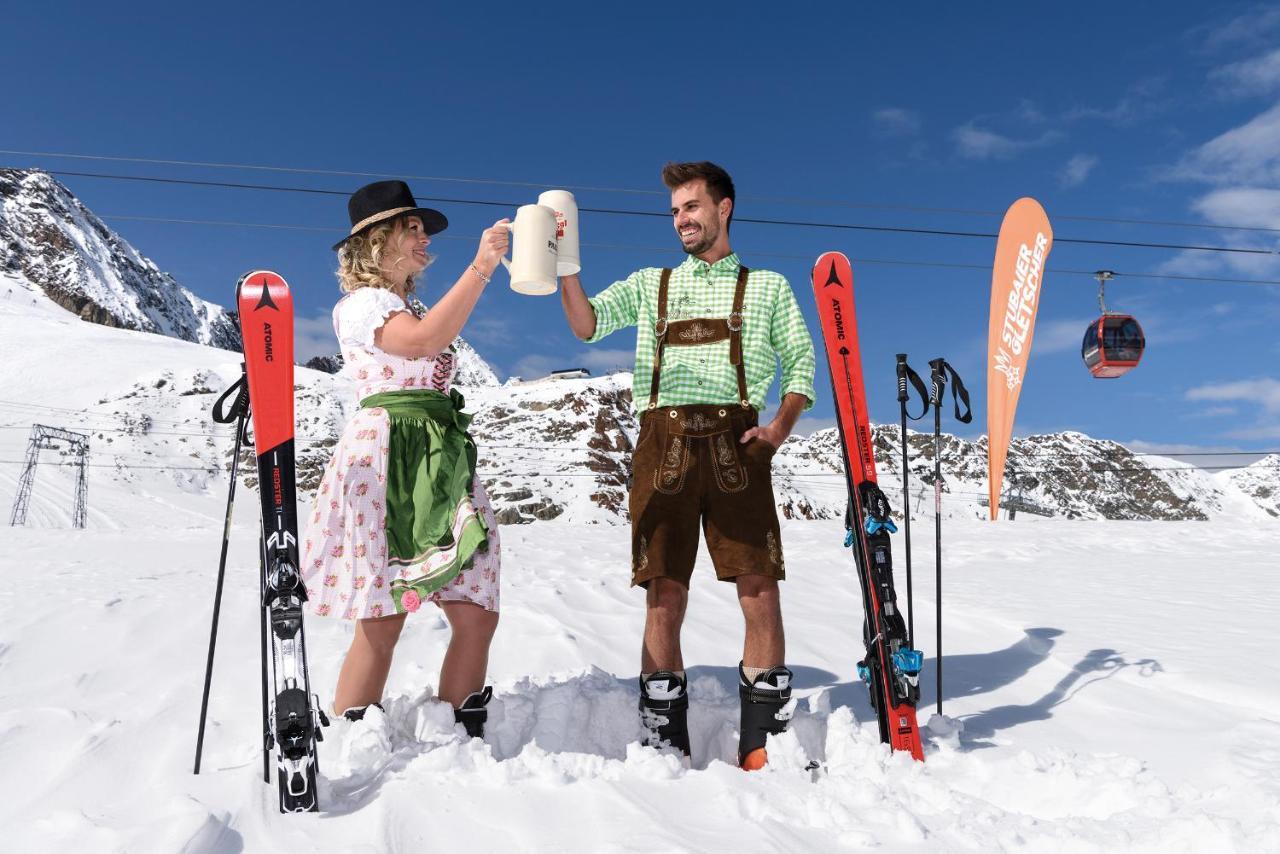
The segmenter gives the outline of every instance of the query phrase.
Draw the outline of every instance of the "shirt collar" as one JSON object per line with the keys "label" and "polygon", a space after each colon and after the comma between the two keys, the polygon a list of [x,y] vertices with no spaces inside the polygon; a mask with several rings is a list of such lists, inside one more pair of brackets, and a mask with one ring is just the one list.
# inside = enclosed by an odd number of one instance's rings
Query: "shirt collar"
{"label": "shirt collar", "polygon": [[687,271],[697,275],[706,276],[712,271],[719,273],[731,273],[736,274],[741,265],[740,259],[734,251],[713,264],[709,264],[690,254],[680,266]]}

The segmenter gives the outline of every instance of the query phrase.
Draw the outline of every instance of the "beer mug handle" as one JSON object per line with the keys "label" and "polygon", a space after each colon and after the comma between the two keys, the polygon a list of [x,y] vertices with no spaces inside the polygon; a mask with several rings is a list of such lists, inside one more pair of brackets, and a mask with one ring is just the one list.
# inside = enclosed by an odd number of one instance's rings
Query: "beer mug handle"
{"label": "beer mug handle", "polygon": [[[498,223],[496,227],[505,228],[509,233],[514,234],[515,226],[514,220],[513,222]],[[510,272],[512,263],[508,257],[503,256],[500,260],[504,267]]]}

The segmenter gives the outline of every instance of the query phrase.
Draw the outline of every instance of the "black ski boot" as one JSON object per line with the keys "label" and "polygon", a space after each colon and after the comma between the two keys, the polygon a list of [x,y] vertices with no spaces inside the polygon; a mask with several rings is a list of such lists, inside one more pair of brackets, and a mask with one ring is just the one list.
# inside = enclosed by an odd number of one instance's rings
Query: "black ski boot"
{"label": "black ski boot", "polygon": [[642,743],[646,746],[658,748],[670,746],[679,750],[687,757],[690,753],[690,747],[687,721],[688,697],[685,678],[667,670],[660,670],[640,679],[640,695],[639,706],[641,722],[647,733]]}
{"label": "black ski boot", "polygon": [[355,722],[363,720],[368,710],[371,706],[377,708],[385,713],[384,707],[377,701],[367,705],[349,708],[342,713],[342,717],[351,722]]}
{"label": "black ski boot", "polygon": [[474,692],[468,696],[460,707],[454,709],[455,722],[462,724],[469,737],[474,738],[483,738],[485,724],[487,720],[487,705],[492,697],[493,690],[491,686],[487,686],[481,691]]}
{"label": "black ski boot", "polygon": [[765,747],[767,735],[776,735],[785,731],[791,716],[784,708],[791,699],[791,686],[792,672],[783,665],[775,666],[757,677],[753,683],[749,683],[740,663],[740,694],[741,704],[739,764],[744,770],[759,770],[768,762]]}

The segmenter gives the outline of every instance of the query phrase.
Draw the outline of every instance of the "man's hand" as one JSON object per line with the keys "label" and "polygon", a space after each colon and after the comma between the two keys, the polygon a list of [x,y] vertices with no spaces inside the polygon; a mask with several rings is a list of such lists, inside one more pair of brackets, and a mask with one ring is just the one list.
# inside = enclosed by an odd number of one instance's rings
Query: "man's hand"
{"label": "man's hand", "polygon": [[778,449],[790,434],[796,422],[808,401],[805,396],[797,393],[786,393],[776,415],[769,425],[762,427],[754,427],[744,432],[740,442],[745,444],[755,438],[760,438]]}
{"label": "man's hand", "polygon": [[749,442],[753,439],[759,439],[773,446],[776,451],[789,435],[789,430],[785,430],[775,421],[764,427],[753,427],[743,433],[740,442],[744,444]]}

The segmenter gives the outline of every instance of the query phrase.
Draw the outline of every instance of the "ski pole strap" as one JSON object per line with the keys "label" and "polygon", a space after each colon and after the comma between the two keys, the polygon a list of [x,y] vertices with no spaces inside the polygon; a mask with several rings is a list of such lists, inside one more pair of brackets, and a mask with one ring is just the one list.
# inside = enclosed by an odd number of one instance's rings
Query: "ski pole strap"
{"label": "ski pole strap", "polygon": [[[909,365],[906,360],[906,354],[898,354],[897,361],[898,400],[903,406],[903,410],[911,420],[920,420],[927,414],[930,406],[929,392],[922,378]],[[908,383],[914,388],[922,403],[922,410],[920,414],[913,416],[907,411],[906,406],[910,399]]]}
{"label": "ski pole strap", "polygon": [[[950,375],[954,408],[954,414],[957,421],[966,424],[972,422],[972,414],[969,394],[960,376],[948,362],[943,361],[942,367]],[[961,403],[965,408],[962,415],[961,411]]]}
{"label": "ski pole strap", "polygon": [[[969,394],[957,372],[944,358],[938,358],[930,361],[932,372],[932,387],[929,401],[940,409],[944,395],[948,376],[952,384],[952,393],[954,408],[954,417],[961,423],[971,423],[972,417]],[[960,411],[963,403],[964,413]]]}
{"label": "ski pole strap", "polygon": [[[215,422],[225,424],[231,423],[247,413],[249,400],[245,376],[242,372],[241,377],[221,395],[214,405],[212,415]],[[229,410],[224,408],[228,400],[234,393],[235,397]]]}

